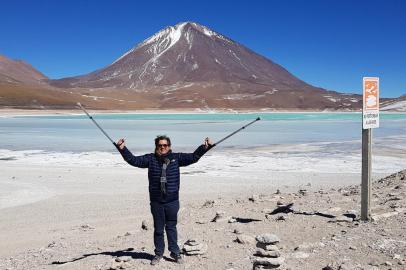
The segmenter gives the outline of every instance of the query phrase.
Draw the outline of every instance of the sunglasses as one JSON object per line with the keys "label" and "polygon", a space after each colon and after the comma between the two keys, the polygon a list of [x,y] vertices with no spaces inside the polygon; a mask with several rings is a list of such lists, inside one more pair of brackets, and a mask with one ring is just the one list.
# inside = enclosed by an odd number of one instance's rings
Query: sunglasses
{"label": "sunglasses", "polygon": [[161,147],[159,148],[164,147],[165,148],[169,146],[168,144],[158,144],[158,147]]}

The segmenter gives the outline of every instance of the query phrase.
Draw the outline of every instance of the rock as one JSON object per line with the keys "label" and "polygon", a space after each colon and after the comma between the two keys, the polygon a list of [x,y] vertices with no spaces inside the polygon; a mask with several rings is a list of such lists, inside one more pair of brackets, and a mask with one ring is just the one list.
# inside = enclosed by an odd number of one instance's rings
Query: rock
{"label": "rock", "polygon": [[208,248],[207,245],[205,245],[201,248],[203,249],[191,251],[185,253],[186,255],[191,256],[198,255],[202,255],[206,253]]}
{"label": "rock", "polygon": [[237,219],[235,217],[231,217],[230,219],[229,217],[228,223],[233,223],[237,222]]}
{"label": "rock", "polygon": [[271,269],[278,268],[276,267],[266,266],[260,265],[256,265],[252,267],[254,268],[252,269],[256,270]]}
{"label": "rock", "polygon": [[298,193],[303,196],[306,196],[308,193],[309,192],[305,189],[299,189]]}
{"label": "rock", "polygon": [[211,222],[224,222],[230,220],[228,219],[230,218],[225,216],[225,212],[221,211],[217,211],[219,212],[216,212],[216,216],[213,218]]}
{"label": "rock", "polygon": [[110,270],[125,269],[125,265],[124,267],[123,264],[120,259],[119,263],[117,260],[118,259],[120,258],[115,258],[117,259],[113,261],[111,264],[110,268],[107,268]]}
{"label": "rock", "polygon": [[286,221],[286,217],[281,215],[282,216],[279,216],[274,220],[279,221]]}
{"label": "rock", "polygon": [[334,270],[334,268],[330,266],[326,266],[321,269],[323,270]]}
{"label": "rock", "polygon": [[399,213],[401,213],[406,212],[406,208],[404,207],[399,207],[398,209],[397,207],[395,211]]}
{"label": "rock", "polygon": [[121,257],[121,259],[123,262],[127,262],[131,261],[132,257],[130,256],[125,256]]}
{"label": "rock", "polygon": [[283,263],[285,259],[282,257],[278,257],[280,258],[255,258],[253,261],[254,268],[255,267],[259,265],[266,266],[267,266],[275,268],[281,266]]}
{"label": "rock", "polygon": [[350,196],[351,194],[349,193],[351,192],[342,188],[339,188],[338,191],[344,196]]}
{"label": "rock", "polygon": [[201,243],[198,241],[194,239],[189,239],[184,243],[183,248],[184,253],[189,256],[194,255],[201,255],[206,253],[208,249],[208,248],[207,244],[203,243]]}
{"label": "rock", "polygon": [[264,250],[271,251],[275,251],[275,250],[279,251],[279,248],[274,244],[266,244],[258,242],[256,243],[256,247],[260,248]]}
{"label": "rock", "polygon": [[254,256],[264,257],[275,258],[280,257],[280,252],[278,251],[267,251],[259,248],[255,251]]}
{"label": "rock", "polygon": [[237,242],[241,244],[254,244],[255,242],[255,238],[251,236],[243,234],[237,236],[236,241]]}
{"label": "rock", "polygon": [[393,257],[393,259],[400,260],[401,260],[401,256],[398,254],[394,254]]}
{"label": "rock", "polygon": [[56,246],[56,245],[55,241],[53,241],[49,244],[48,245],[47,247],[49,248],[52,248]]}
{"label": "rock", "polygon": [[253,195],[247,199],[249,199],[249,201],[254,202],[258,201],[259,200],[259,196],[257,195]]}
{"label": "rock", "polygon": [[88,224],[83,224],[85,225],[81,225],[80,228],[81,230],[85,231],[92,230],[96,229]]}
{"label": "rock", "polygon": [[210,206],[210,208],[214,206],[215,202],[214,200],[208,200],[201,206],[204,207],[209,208]]}
{"label": "rock", "polygon": [[185,252],[198,251],[204,249],[205,245],[202,243],[199,244],[194,246],[184,245],[183,249]]}
{"label": "rock", "polygon": [[149,229],[148,226],[147,221],[145,220],[142,221],[142,227],[141,225],[142,230],[148,230]]}
{"label": "rock", "polygon": [[278,246],[272,244],[270,245],[265,245],[264,250],[269,251],[279,251],[279,250]]}
{"label": "rock", "polygon": [[291,254],[292,258],[300,259],[304,259],[309,257],[310,255],[307,253],[300,251],[298,251]]}
{"label": "rock", "polygon": [[130,232],[126,232],[124,236],[130,236],[132,234]]}
{"label": "rock", "polygon": [[185,244],[185,245],[192,246],[196,246],[200,244],[198,240],[194,239],[190,239],[186,241]]}
{"label": "rock", "polygon": [[279,242],[281,242],[280,241],[279,237],[274,234],[273,234],[265,233],[267,234],[258,235],[256,236],[256,240],[260,243],[268,245],[269,244],[275,244]]}

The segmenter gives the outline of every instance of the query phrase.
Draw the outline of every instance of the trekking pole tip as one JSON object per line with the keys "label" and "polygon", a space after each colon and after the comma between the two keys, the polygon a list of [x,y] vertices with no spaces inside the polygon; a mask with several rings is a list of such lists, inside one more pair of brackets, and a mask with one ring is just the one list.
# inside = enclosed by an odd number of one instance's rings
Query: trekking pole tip
{"label": "trekking pole tip", "polygon": [[259,118],[258,116],[256,120],[257,121],[261,120],[260,116]]}

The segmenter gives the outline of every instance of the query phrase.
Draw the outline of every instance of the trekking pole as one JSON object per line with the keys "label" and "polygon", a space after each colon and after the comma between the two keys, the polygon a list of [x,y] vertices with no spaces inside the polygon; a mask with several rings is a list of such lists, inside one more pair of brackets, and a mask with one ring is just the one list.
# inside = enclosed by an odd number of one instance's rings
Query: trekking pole
{"label": "trekking pole", "polygon": [[213,148],[214,147],[225,140],[242,130],[244,129],[255,122],[260,120],[260,117],[257,118],[244,126],[230,134],[225,137],[217,142],[213,144],[212,144],[210,148]]}
{"label": "trekking pole", "polygon": [[99,125],[93,118],[85,109],[81,104],[81,103],[78,102],[77,104],[85,113],[93,122],[102,132],[111,142],[118,150],[118,146],[109,136]]}

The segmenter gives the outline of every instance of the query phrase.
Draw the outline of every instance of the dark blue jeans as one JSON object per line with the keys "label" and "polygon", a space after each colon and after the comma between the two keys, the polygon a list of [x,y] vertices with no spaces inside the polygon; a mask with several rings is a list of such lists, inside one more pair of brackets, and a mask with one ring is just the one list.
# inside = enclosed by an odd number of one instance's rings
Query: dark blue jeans
{"label": "dark blue jeans", "polygon": [[165,246],[164,237],[164,228],[167,234],[168,246],[169,251],[175,254],[179,254],[180,250],[177,241],[177,216],[179,209],[179,200],[178,200],[167,203],[162,203],[153,201],[150,203],[151,207],[151,212],[153,216],[154,224],[154,236],[155,254],[162,256],[164,253]]}

